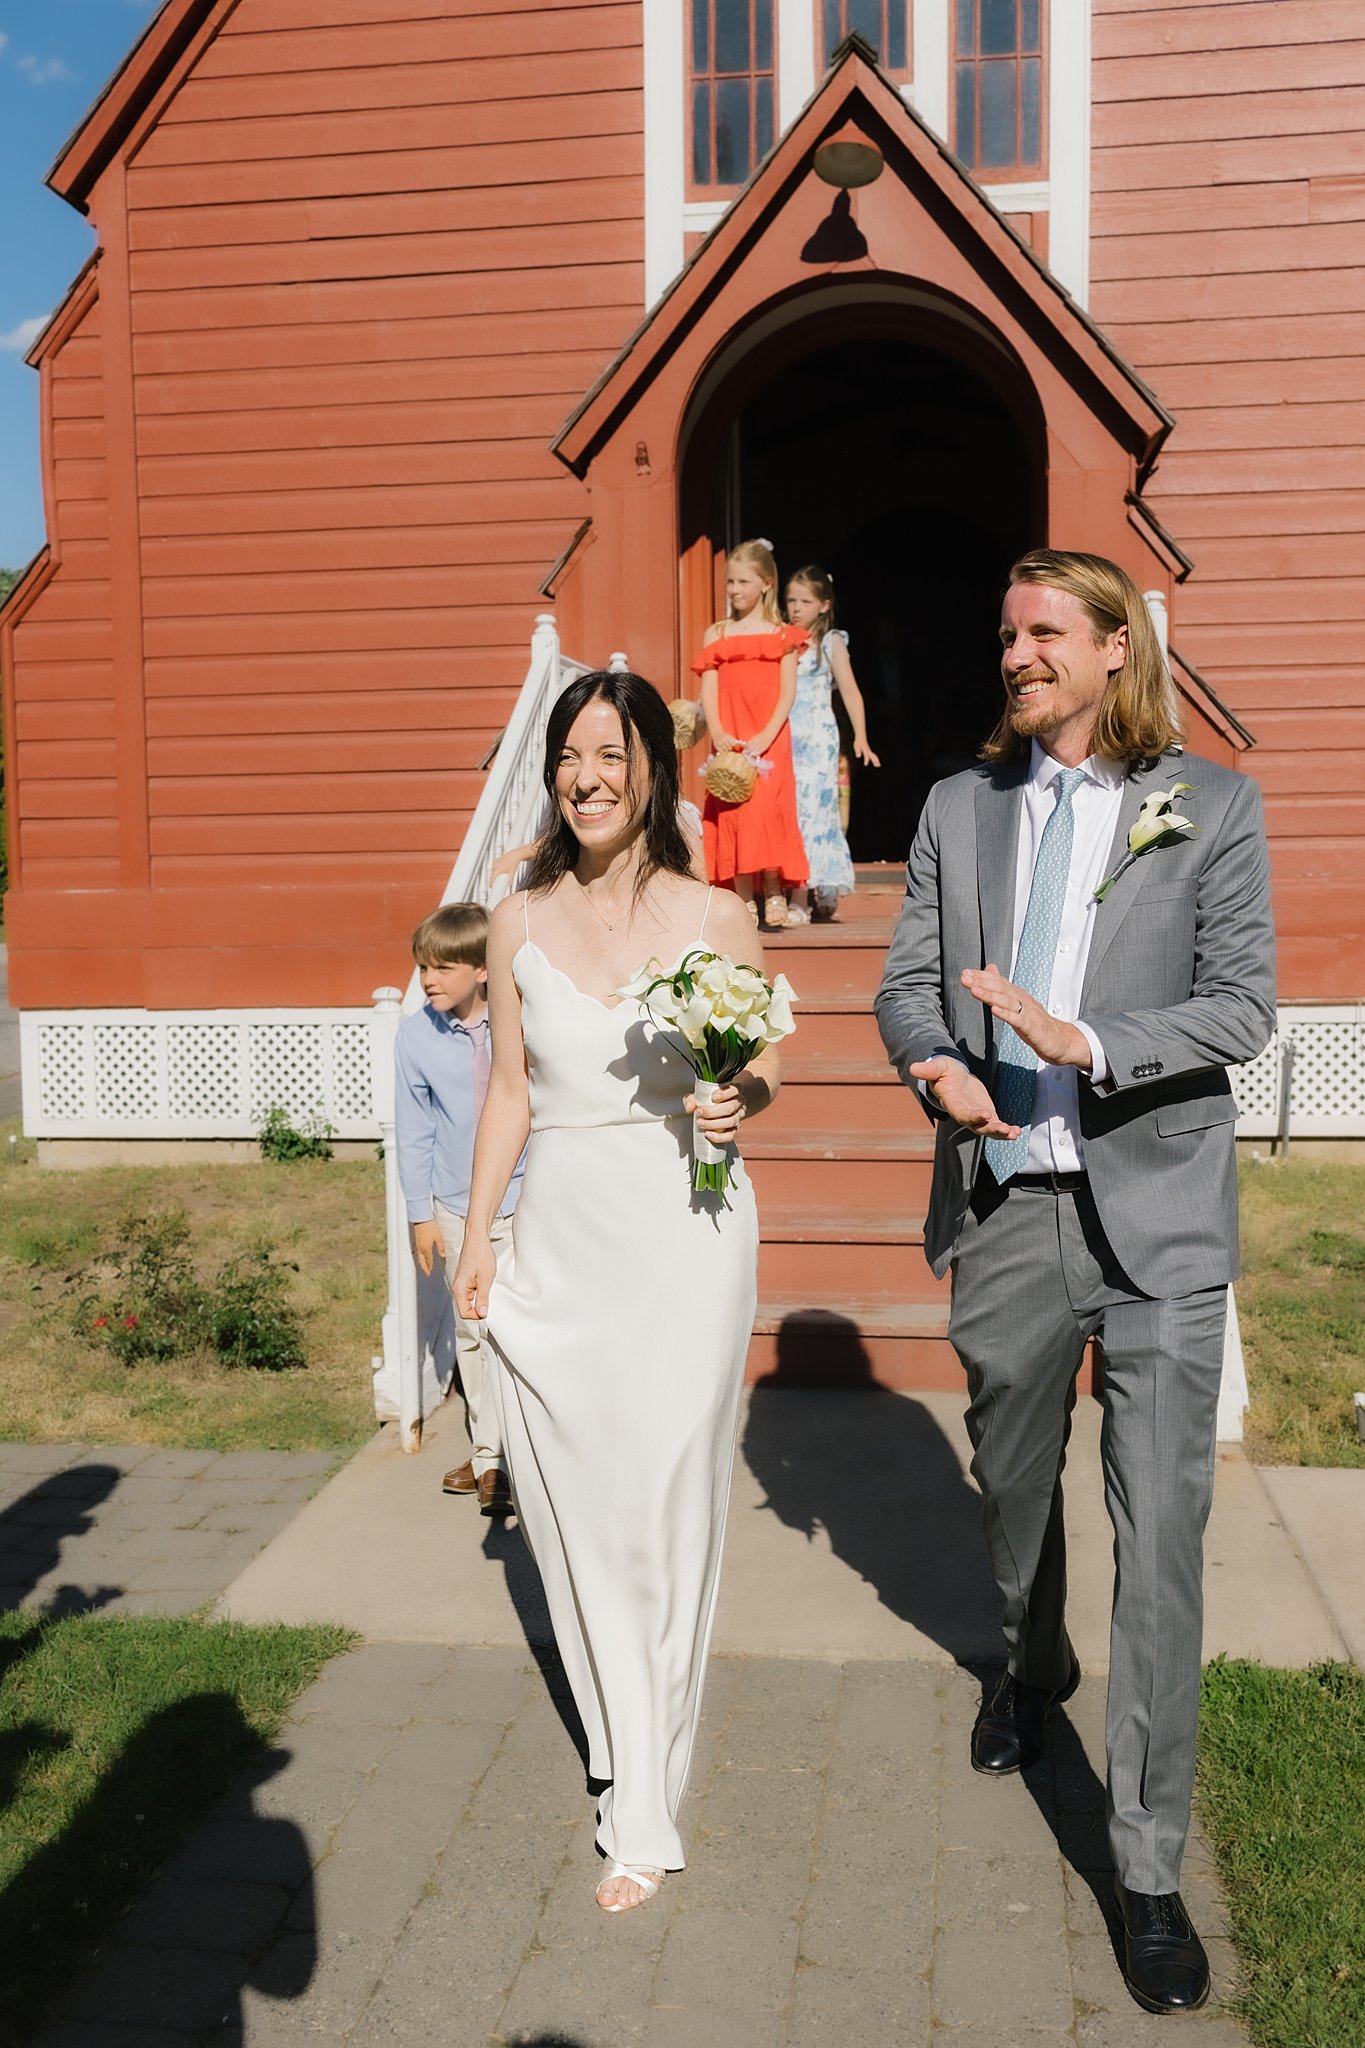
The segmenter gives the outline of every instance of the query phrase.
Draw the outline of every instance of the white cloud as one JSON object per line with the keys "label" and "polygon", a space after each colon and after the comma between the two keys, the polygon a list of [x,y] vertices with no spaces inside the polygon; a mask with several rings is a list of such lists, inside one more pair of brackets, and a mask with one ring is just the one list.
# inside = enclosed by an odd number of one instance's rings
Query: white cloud
{"label": "white cloud", "polygon": [[0,350],[21,354],[26,353],[46,325],[49,315],[22,321],[15,328],[0,336]]}
{"label": "white cloud", "polygon": [[2,54],[8,42],[8,36],[2,31],[0,31],[0,52]]}
{"label": "white cloud", "polygon": [[59,59],[55,58],[41,60],[31,55],[25,55],[17,60],[17,68],[26,75],[32,84],[39,86],[54,82],[68,82],[75,79],[76,74]]}

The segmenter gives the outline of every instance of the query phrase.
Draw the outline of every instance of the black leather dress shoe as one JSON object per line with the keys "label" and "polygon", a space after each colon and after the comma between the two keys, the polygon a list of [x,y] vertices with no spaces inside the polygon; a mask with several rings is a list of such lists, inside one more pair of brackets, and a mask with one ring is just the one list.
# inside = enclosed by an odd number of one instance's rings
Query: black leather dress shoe
{"label": "black leather dress shoe", "polygon": [[1056,1691],[1030,1686],[1006,1671],[988,1705],[983,1706],[974,1727],[971,1744],[971,1762],[975,1771],[994,1776],[1006,1775],[1034,1763],[1041,1754],[1046,1720],[1053,1707],[1069,1699],[1076,1692],[1081,1676],[1079,1664],[1075,1661],[1066,1684]]}
{"label": "black leather dress shoe", "polygon": [[1179,1893],[1152,1895],[1130,1891],[1116,1878],[1115,1892],[1123,1926],[1123,1972],[1126,1984],[1137,2003],[1149,2012],[1160,2015],[1197,2011],[1207,2002],[1210,1986],[1207,1954],[1189,1919]]}

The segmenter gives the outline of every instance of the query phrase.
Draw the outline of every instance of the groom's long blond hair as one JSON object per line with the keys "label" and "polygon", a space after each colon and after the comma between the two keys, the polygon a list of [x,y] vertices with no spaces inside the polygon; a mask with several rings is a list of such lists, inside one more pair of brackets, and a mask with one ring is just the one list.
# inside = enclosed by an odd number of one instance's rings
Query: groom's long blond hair
{"label": "groom's long blond hair", "polygon": [[[1124,626],[1128,627],[1124,665],[1112,674],[1096,718],[1091,751],[1126,764],[1156,759],[1173,746],[1182,745],[1173,684],[1146,602],[1132,578],[1114,562],[1096,555],[1043,548],[1027,552],[1011,567],[1009,584],[1043,585],[1070,593],[1084,608],[1098,644]],[[997,763],[1018,758],[1028,752],[1031,740],[1014,730],[1007,708],[980,752],[983,759]]]}

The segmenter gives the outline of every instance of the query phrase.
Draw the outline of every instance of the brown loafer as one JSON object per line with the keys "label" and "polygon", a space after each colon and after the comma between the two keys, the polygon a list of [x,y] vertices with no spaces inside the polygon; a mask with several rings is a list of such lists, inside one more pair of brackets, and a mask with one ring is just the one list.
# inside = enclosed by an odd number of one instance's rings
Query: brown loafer
{"label": "brown loafer", "polygon": [[477,1489],[481,1512],[486,1515],[506,1515],[513,1511],[513,1502],[508,1475],[499,1468],[489,1468],[478,1478]]}
{"label": "brown loafer", "polygon": [[461,1495],[476,1494],[479,1489],[479,1483],[474,1472],[471,1460],[445,1473],[442,1484],[445,1493]]}

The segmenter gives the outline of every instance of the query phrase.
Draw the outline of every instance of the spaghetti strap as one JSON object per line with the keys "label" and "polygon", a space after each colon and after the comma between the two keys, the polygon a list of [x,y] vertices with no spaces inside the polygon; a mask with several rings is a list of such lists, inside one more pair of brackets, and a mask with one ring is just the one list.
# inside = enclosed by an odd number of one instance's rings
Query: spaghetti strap
{"label": "spaghetti strap", "polygon": [[708,886],[708,892],[702,918],[697,937],[697,942],[700,943],[704,935],[705,924],[709,912],[714,891],[714,885]]}
{"label": "spaghetti strap", "polygon": [[526,943],[530,944],[529,923],[529,890],[525,890],[523,894],[524,926]]}

